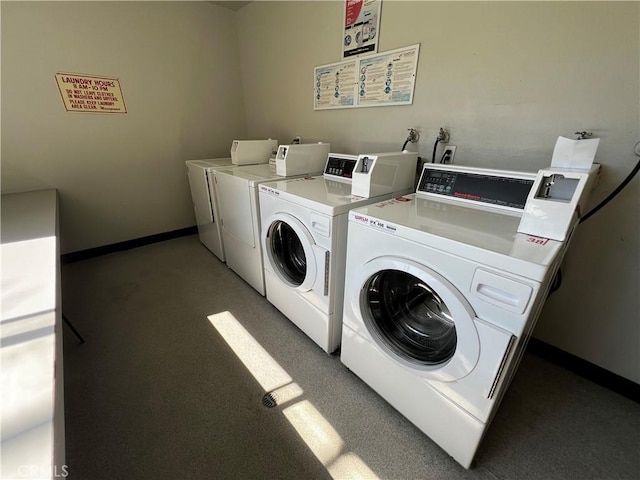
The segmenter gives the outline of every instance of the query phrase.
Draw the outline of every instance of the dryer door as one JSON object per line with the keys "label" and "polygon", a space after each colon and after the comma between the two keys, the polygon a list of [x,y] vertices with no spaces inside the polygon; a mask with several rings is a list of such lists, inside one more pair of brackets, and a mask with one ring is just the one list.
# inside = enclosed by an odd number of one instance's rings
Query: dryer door
{"label": "dryer door", "polygon": [[267,261],[278,278],[287,285],[301,291],[307,291],[311,289],[316,279],[316,261],[314,257],[313,247],[315,243],[312,236],[303,224],[290,214],[279,213],[271,216],[264,225],[268,225],[263,235],[263,249]]}
{"label": "dryer door", "polygon": [[212,222],[214,219],[210,201],[209,186],[209,176],[206,170],[196,165],[191,165],[187,162],[187,172],[196,218],[200,224],[200,218],[207,222]]}
{"label": "dryer door", "polygon": [[478,362],[480,350],[478,334],[474,322],[475,315],[470,305],[459,291],[441,275],[414,261],[395,257],[379,257],[362,266],[357,273],[356,280],[359,287],[352,290],[352,306],[360,312],[367,330],[378,346],[392,358],[404,366],[417,371],[423,377],[446,381],[458,380],[470,373]]}

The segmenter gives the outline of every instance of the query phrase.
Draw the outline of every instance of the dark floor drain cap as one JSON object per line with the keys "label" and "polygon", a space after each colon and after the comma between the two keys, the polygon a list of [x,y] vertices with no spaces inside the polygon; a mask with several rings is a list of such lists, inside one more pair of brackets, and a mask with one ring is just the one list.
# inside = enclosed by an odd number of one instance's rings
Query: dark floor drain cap
{"label": "dark floor drain cap", "polygon": [[274,392],[267,392],[262,398],[262,403],[265,407],[269,408],[273,408],[277,406],[278,405],[278,401],[277,396]]}

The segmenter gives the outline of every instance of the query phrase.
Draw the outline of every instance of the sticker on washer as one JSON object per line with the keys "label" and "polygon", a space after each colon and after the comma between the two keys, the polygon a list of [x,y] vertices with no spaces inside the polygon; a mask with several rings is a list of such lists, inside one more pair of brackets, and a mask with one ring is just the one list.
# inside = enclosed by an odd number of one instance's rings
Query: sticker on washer
{"label": "sticker on washer", "polygon": [[384,222],[384,221],[375,218],[371,218],[362,214],[354,213],[352,215],[352,219],[361,223],[384,231],[388,233],[395,234],[397,230],[397,226],[393,224]]}
{"label": "sticker on washer", "polygon": [[411,198],[404,197],[400,196],[402,197],[397,197],[375,204],[375,207],[380,208],[384,208],[385,206],[409,202],[413,199]]}
{"label": "sticker on washer", "polygon": [[272,195],[279,196],[281,192],[271,187],[266,186],[261,184],[260,187],[260,192],[261,192]]}
{"label": "sticker on washer", "polygon": [[549,239],[547,238],[529,235],[527,238],[527,242],[533,243],[539,245],[545,245],[548,243]]}

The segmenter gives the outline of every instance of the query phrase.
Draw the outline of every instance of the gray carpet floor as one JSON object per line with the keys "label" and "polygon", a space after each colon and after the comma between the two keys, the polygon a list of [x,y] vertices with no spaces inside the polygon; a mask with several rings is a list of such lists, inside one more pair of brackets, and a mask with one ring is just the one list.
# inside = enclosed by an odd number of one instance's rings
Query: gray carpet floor
{"label": "gray carpet floor", "polygon": [[[63,311],[87,341],[81,345],[65,326],[64,351],[66,438],[66,462],[71,480],[128,479],[302,479],[349,478],[349,472],[357,471],[363,477],[386,479],[636,479],[640,477],[640,405],[530,353],[526,353],[515,378],[478,451],[473,469],[465,470],[340,363],[339,355],[327,355],[263,298],[207,250],[193,235],[82,261],[62,265]],[[229,311],[253,343],[247,350],[258,364],[266,365],[268,376],[287,375],[298,393],[270,409],[263,404],[265,390],[259,376],[246,366],[246,353],[238,355],[207,317]]]}

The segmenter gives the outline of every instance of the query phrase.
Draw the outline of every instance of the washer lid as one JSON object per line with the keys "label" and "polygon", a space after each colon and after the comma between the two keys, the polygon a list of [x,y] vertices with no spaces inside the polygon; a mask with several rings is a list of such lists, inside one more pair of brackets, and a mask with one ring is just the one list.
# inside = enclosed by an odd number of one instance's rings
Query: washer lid
{"label": "washer lid", "polygon": [[283,178],[296,178],[320,174],[322,171],[312,172],[309,175],[297,173],[286,177],[277,174],[277,169],[275,165],[267,164],[263,164],[257,165],[239,167],[238,175],[247,175],[247,178],[250,182],[250,187],[256,187],[259,183],[276,181]]}
{"label": "washer lid", "polygon": [[[365,198],[351,194],[351,184],[320,176],[308,176],[260,184],[260,192],[274,196],[331,216],[335,216],[347,212],[352,209],[375,202],[376,198]],[[379,196],[377,200],[388,199],[390,195]],[[400,194],[407,193],[407,190],[398,193]]]}
{"label": "washer lid", "polygon": [[427,199],[412,194],[406,196],[358,208],[350,212],[350,220],[404,238],[437,248],[450,253],[487,265],[513,272],[538,281],[544,280],[550,267],[560,256],[563,250],[563,243],[516,232],[522,215],[493,208],[481,208]]}
{"label": "washer lid", "polygon": [[225,175],[241,179],[246,180],[251,188],[256,182],[257,182],[274,180],[281,177],[276,176],[275,167],[268,164],[261,164],[259,165],[234,165],[233,167],[221,169],[215,173],[218,175]]}
{"label": "washer lid", "polygon": [[229,167],[233,166],[233,164],[230,157],[226,158],[205,159],[195,160],[187,160],[186,163],[196,165],[203,168],[222,167]]}

